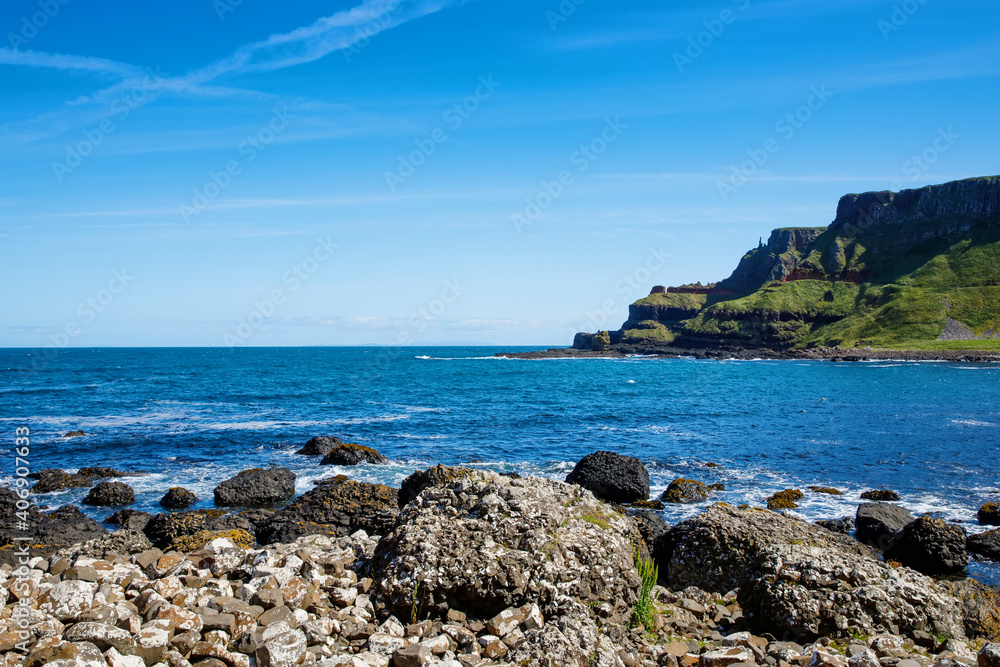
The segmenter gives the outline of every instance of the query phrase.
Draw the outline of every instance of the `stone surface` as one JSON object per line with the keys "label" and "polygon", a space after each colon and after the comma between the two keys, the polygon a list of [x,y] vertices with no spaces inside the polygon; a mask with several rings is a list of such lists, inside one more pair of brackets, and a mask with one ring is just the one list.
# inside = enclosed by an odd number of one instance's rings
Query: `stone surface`
{"label": "stone surface", "polygon": [[477,470],[447,486],[426,488],[417,501],[403,508],[396,528],[381,541],[372,564],[373,599],[379,612],[407,618],[413,608],[415,586],[418,611],[423,617],[442,617],[450,608],[488,619],[508,608],[535,602],[547,618],[556,613],[567,595],[584,601],[609,602],[609,615],[627,620],[638,587],[630,541],[640,539],[633,523],[580,487],[537,478],[513,479]]}
{"label": "stone surface", "polygon": [[130,486],[122,482],[110,481],[102,481],[95,486],[83,500],[84,504],[95,506],[105,506],[109,507],[130,505],[135,501],[134,492]]}
{"label": "stone surface", "polygon": [[292,498],[295,492],[295,474],[287,468],[275,467],[267,470],[259,469],[245,470],[215,487],[215,502],[217,506],[232,506],[255,507],[264,506]]}
{"label": "stone surface", "polygon": [[977,517],[980,524],[987,525],[1000,525],[1000,503],[994,502],[983,504],[977,513]]}
{"label": "stone surface", "polygon": [[197,496],[190,491],[182,487],[171,487],[159,502],[161,506],[170,509],[185,509],[198,501]]}
{"label": "stone surface", "polygon": [[266,640],[254,653],[259,667],[292,667],[298,663],[306,652],[307,644],[305,634],[301,631],[296,629],[278,635]]}
{"label": "stone surface", "polygon": [[860,504],[856,514],[856,538],[861,542],[880,550],[888,548],[895,536],[908,524],[915,520],[911,513],[903,507],[882,502]]}
{"label": "stone surface", "polygon": [[599,451],[583,457],[565,479],[566,483],[577,484],[590,491],[599,499],[614,503],[628,503],[646,500],[650,491],[648,471],[639,459],[606,451]]}
{"label": "stone surface", "polygon": [[345,536],[360,530],[373,534],[383,534],[393,525],[397,512],[397,491],[386,486],[353,481],[340,476],[333,479],[322,481],[313,489],[299,497],[290,505],[262,522],[257,529],[257,540],[263,544],[278,542],[290,542],[304,535],[319,534],[334,536]]}
{"label": "stone surface", "polygon": [[309,440],[303,447],[296,451],[296,454],[314,456],[324,456],[337,446],[344,443],[340,438],[332,436],[318,436]]}
{"label": "stone surface", "polygon": [[969,552],[991,560],[1000,560],[1000,529],[995,529],[982,533],[968,536],[966,543],[966,548]]}
{"label": "stone surface", "polygon": [[660,499],[664,502],[677,504],[699,502],[708,499],[708,488],[701,482],[694,480],[680,478],[672,481],[662,495]]}
{"label": "stone surface", "polygon": [[935,518],[921,517],[906,525],[885,551],[884,556],[886,560],[893,560],[928,575],[943,575],[957,573],[964,569],[969,561],[966,552],[966,532],[964,528]]}
{"label": "stone surface", "polygon": [[321,462],[322,465],[331,465],[352,466],[365,463],[372,464],[380,464],[385,463],[389,460],[371,447],[349,443],[340,443],[327,452]]}
{"label": "stone surface", "polygon": [[799,520],[758,509],[741,510],[717,503],[706,513],[677,525],[670,533],[669,583],[676,589],[694,585],[706,590],[739,590],[739,601],[752,630],[776,634],[785,633],[802,641],[851,629],[868,635],[880,631],[905,633],[924,629],[954,636],[963,636],[963,621],[957,600],[931,579],[905,568],[893,569],[878,559],[871,550],[853,540]]}
{"label": "stone surface", "polygon": [[459,479],[468,477],[472,473],[471,469],[459,467],[450,467],[438,465],[423,471],[417,471],[403,481],[398,494],[398,506],[401,508],[416,498],[423,489],[435,486],[445,486]]}

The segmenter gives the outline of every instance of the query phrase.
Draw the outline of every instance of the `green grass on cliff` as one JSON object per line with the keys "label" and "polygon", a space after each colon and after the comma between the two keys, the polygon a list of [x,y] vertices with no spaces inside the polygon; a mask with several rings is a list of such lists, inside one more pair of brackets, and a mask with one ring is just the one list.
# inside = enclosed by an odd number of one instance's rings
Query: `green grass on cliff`
{"label": "green grass on cliff", "polygon": [[[1000,327],[1000,242],[970,236],[950,245],[935,240],[891,261],[884,251],[877,256],[862,244],[864,239],[847,243],[844,238],[835,239],[842,256],[837,266],[875,274],[870,282],[858,283],[812,280],[768,284],[747,296],[710,305],[686,324],[685,333],[695,337],[724,338],[751,343],[771,342],[798,347],[863,345],[911,349],[996,349],[996,341],[938,341],[948,318],[957,319],[978,334]],[[820,250],[814,248],[800,266],[820,265]]]}
{"label": "green grass on cliff", "polygon": [[660,293],[658,294],[652,294],[636,302],[636,305],[666,307],[693,310],[699,310],[705,306],[708,298],[705,294],[674,294]]}
{"label": "green grass on cliff", "polygon": [[624,331],[622,342],[626,344],[634,345],[655,343],[666,345],[672,343],[677,337],[676,333],[666,326],[656,321],[650,320],[645,320]]}

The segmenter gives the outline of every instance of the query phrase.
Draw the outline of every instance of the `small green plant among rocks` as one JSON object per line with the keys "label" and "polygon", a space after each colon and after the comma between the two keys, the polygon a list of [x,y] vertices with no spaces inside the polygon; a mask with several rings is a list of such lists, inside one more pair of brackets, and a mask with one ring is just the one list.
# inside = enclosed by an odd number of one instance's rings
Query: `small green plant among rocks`
{"label": "small green plant among rocks", "polygon": [[651,559],[644,559],[636,549],[634,558],[637,571],[641,580],[641,586],[639,595],[632,612],[632,623],[644,628],[649,632],[654,632],[653,616],[654,612],[652,591],[658,579],[658,568]]}

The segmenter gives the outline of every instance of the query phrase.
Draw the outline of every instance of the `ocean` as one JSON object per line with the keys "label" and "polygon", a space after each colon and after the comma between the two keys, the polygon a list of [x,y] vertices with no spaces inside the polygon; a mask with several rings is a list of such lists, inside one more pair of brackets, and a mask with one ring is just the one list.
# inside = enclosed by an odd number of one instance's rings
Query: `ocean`
{"label": "ocean", "polygon": [[[912,513],[939,516],[979,533],[975,510],[986,501],[1000,500],[1000,461],[996,455],[1000,422],[1000,365],[947,363],[839,363],[815,361],[728,361],[642,358],[612,359],[520,360],[494,358],[496,352],[538,349],[477,347],[373,348],[162,349],[67,349],[56,351],[0,350],[0,438],[9,443],[2,471],[5,485],[13,479],[15,429],[31,429],[31,469],[107,466],[150,473],[124,480],[136,489],[136,509],[159,512],[158,501],[169,486],[184,486],[199,495],[198,507],[212,507],[213,486],[243,469],[281,464],[297,472],[297,493],[309,490],[317,479],[338,475],[396,486],[413,471],[442,463],[563,479],[582,456],[601,449],[639,457],[649,469],[654,498],[677,476],[726,485],[712,500],[759,505],[775,490],[829,485],[846,492],[842,497],[807,492],[796,513],[809,520],[853,516],[862,490],[895,489]],[[349,467],[321,466],[318,459],[294,454],[295,450],[316,435],[333,435],[377,449],[391,460],[390,465]],[[82,501],[86,488],[34,497],[51,507]],[[1000,567],[975,561],[968,571],[988,583],[1000,585]],[[670,506],[662,513],[671,524],[700,511],[705,504]],[[112,510],[83,507],[87,514],[103,520]],[[63,438],[73,429],[87,432],[83,438]]]}

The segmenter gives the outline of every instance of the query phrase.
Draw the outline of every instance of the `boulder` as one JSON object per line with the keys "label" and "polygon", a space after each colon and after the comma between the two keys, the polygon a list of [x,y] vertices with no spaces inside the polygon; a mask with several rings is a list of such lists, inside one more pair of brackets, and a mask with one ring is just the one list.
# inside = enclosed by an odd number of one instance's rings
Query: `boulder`
{"label": "boulder", "polygon": [[87,488],[93,486],[93,479],[79,474],[69,473],[60,470],[54,471],[41,477],[37,483],[32,486],[31,492],[35,494],[50,493],[61,491],[73,488]]}
{"label": "boulder", "polygon": [[319,436],[311,439],[301,448],[295,454],[315,456],[324,456],[337,446],[344,443],[339,437],[325,436]]}
{"label": "boulder", "polygon": [[655,561],[656,551],[656,546],[668,532],[669,528],[663,518],[656,512],[648,510],[629,510],[627,514],[634,520],[639,531],[647,548],[648,554],[653,556]]}
{"label": "boulder", "polygon": [[966,541],[966,548],[969,552],[994,561],[1000,561],[1000,529],[994,529],[983,533],[970,535]]}
{"label": "boulder", "polygon": [[566,478],[566,483],[577,484],[590,491],[599,499],[614,503],[629,503],[648,499],[650,489],[648,470],[638,458],[626,456],[606,451],[599,451],[586,456],[577,463],[573,470]]}
{"label": "boulder", "polygon": [[884,552],[884,559],[899,562],[906,566],[928,575],[939,575],[954,574],[963,570],[969,561],[966,552],[966,532],[964,528],[935,518],[921,517],[905,526]]}
{"label": "boulder", "polygon": [[136,510],[125,509],[116,511],[104,521],[104,523],[118,525],[125,529],[142,532],[152,517],[149,513]]}
{"label": "boulder", "polygon": [[882,502],[866,503],[859,506],[856,515],[856,538],[861,542],[878,549],[883,550],[891,544],[893,538],[908,524],[914,520],[912,514],[903,507]]}
{"label": "boulder", "polygon": [[87,467],[79,469],[78,474],[95,479],[117,478],[135,476],[143,476],[148,474],[142,471],[130,472],[121,471],[110,467]]}
{"label": "boulder", "polygon": [[398,491],[383,485],[371,484],[350,480],[342,475],[333,479],[320,481],[316,487],[298,498],[293,503],[262,522],[257,529],[257,539],[262,544],[287,543],[305,535],[322,534],[333,536],[346,536],[360,530],[379,535],[386,533],[394,524],[397,512]]}
{"label": "boulder", "polygon": [[442,618],[448,611],[468,613],[473,618],[488,619],[509,608],[536,602],[547,621],[565,611],[566,604],[603,604],[608,622],[627,622],[640,584],[633,561],[633,545],[641,539],[633,522],[580,487],[536,477],[513,479],[489,472],[470,471],[469,475],[442,486],[430,487],[401,511],[395,528],[380,541],[371,565],[372,595],[379,617],[410,618],[414,604],[423,618]]}
{"label": "boulder", "polygon": [[168,491],[159,501],[161,506],[170,509],[185,509],[198,501],[197,496],[187,489],[180,487],[171,487]]}
{"label": "boulder", "polygon": [[899,494],[890,490],[870,490],[861,493],[860,497],[864,500],[877,501],[896,501],[900,500]]}
{"label": "boulder", "polygon": [[[17,557],[14,551],[15,538],[29,535],[33,538],[31,552],[33,556],[46,556],[62,548],[87,541],[105,535],[106,531],[100,523],[84,515],[78,508],[68,505],[47,514],[40,513],[33,505],[28,511],[28,531],[9,530],[5,527],[0,530],[0,545],[4,545],[0,550],[0,563],[7,563],[18,566]],[[9,510],[8,516],[15,516],[16,493],[3,488],[0,492],[0,513]]]}
{"label": "boulder", "polygon": [[672,481],[662,495],[660,500],[670,503],[692,503],[702,501],[708,499],[708,491],[706,486],[701,482],[688,479],[680,478]]}
{"label": "boulder", "polygon": [[133,489],[127,484],[120,482],[102,481],[95,486],[87,495],[82,502],[87,505],[104,507],[125,506],[134,503],[135,498]]}
{"label": "boulder", "polygon": [[469,477],[473,473],[472,469],[460,467],[449,467],[438,465],[423,471],[417,471],[403,481],[398,496],[398,505],[400,509],[416,498],[426,488],[437,486],[446,486],[457,480]]}
{"label": "boulder", "polygon": [[957,600],[930,578],[906,568],[892,568],[880,560],[871,549],[850,538],[788,516],[756,508],[738,509],[718,502],[705,513],[680,523],[670,531],[669,583],[676,591],[692,585],[707,591],[738,590],[738,599],[751,630],[792,637],[801,643],[851,630],[864,634],[883,632],[905,635],[919,630],[963,637],[963,620]]}
{"label": "boulder", "polygon": [[794,489],[787,489],[769,496],[766,501],[768,509],[773,510],[793,509],[798,507],[796,501],[800,500],[805,496],[800,490]]}
{"label": "boulder", "polygon": [[977,512],[977,517],[980,524],[985,525],[1000,525],[1000,503],[992,502],[983,505]]}
{"label": "boulder", "polygon": [[556,623],[547,623],[541,627],[526,632],[504,657],[504,664],[544,667],[586,666],[613,667],[624,667],[619,651],[606,632],[576,604]]}
{"label": "boulder", "polygon": [[341,443],[329,451],[324,457],[321,462],[322,465],[334,465],[351,466],[365,463],[372,464],[380,464],[385,463],[389,460],[374,449],[366,446],[348,443]]}
{"label": "boulder", "polygon": [[218,485],[214,492],[216,506],[233,506],[256,507],[269,505],[292,498],[295,492],[295,473],[284,467],[275,467],[267,470],[259,469],[245,470]]}
{"label": "boulder", "polygon": [[75,430],[66,433],[62,436],[65,438],[83,437],[87,434],[81,430]]}
{"label": "boulder", "polygon": [[808,486],[809,490],[815,493],[840,496],[844,495],[844,492],[832,487],[814,486]]}
{"label": "boulder", "polygon": [[162,549],[168,547],[179,537],[194,534],[204,530],[210,530],[214,528],[213,522],[226,514],[221,510],[195,510],[174,513],[158,514],[152,517],[144,527],[144,532],[154,546]]}

